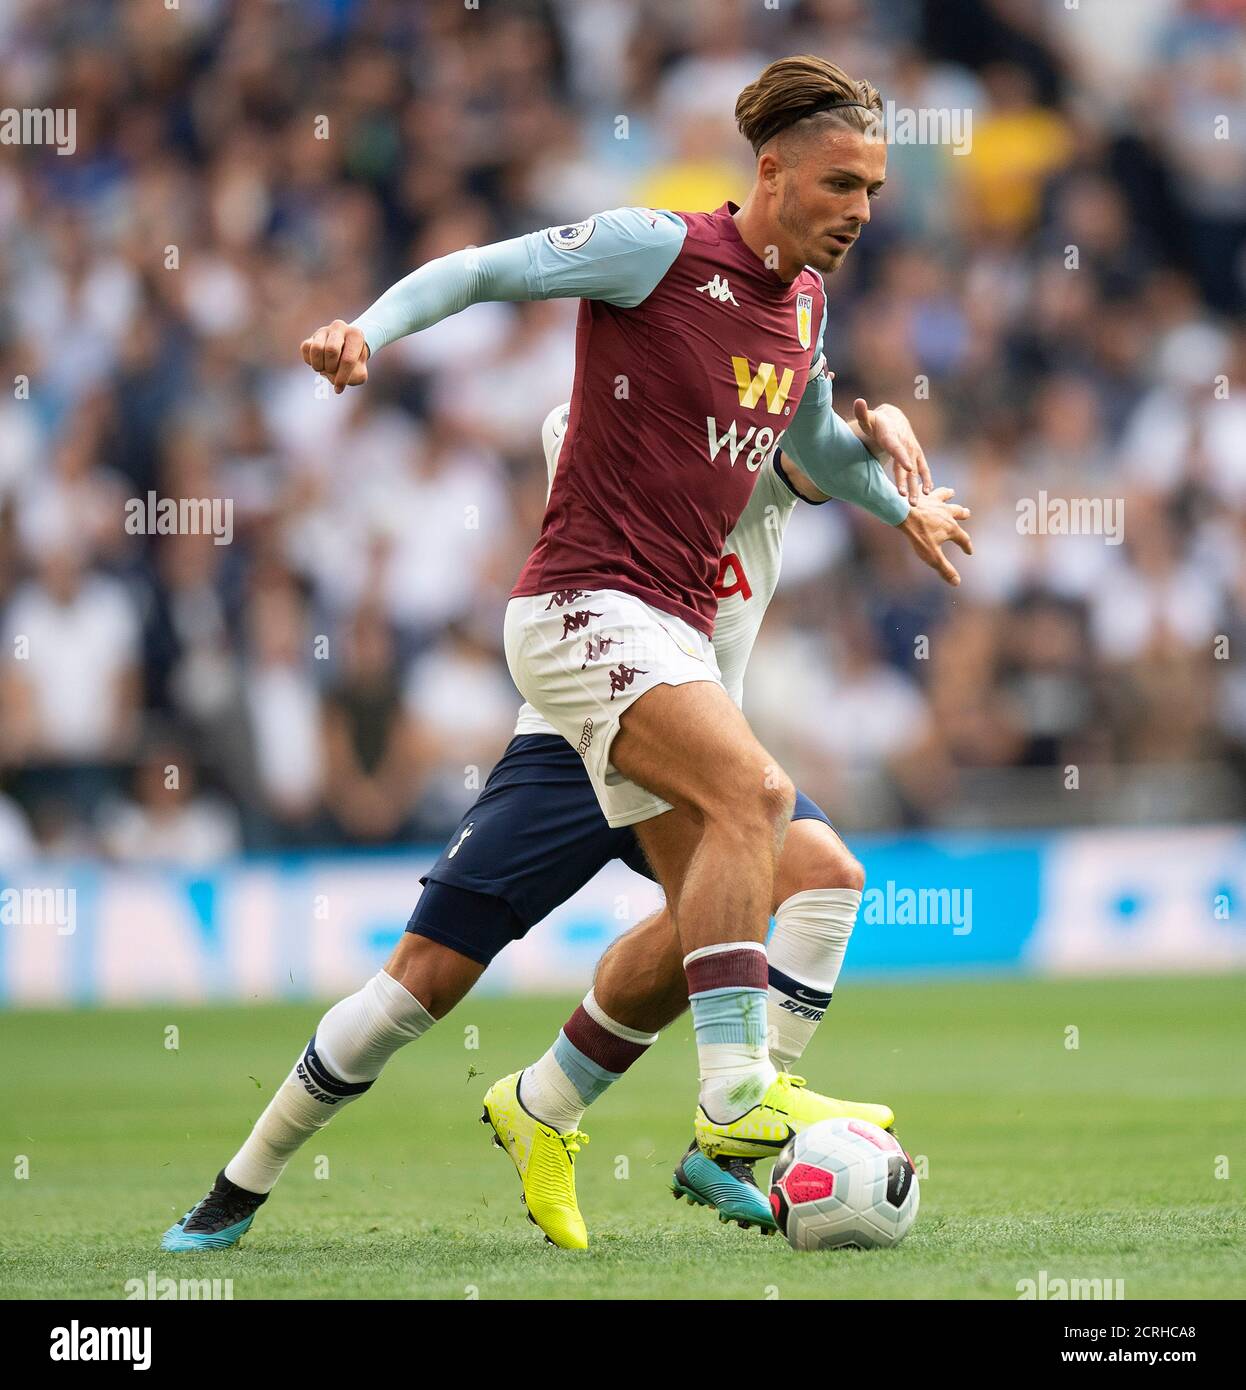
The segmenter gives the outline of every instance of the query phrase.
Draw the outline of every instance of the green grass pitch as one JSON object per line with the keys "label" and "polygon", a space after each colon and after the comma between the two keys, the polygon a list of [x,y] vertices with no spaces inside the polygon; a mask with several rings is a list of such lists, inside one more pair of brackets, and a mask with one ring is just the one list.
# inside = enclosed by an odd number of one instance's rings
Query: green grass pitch
{"label": "green grass pitch", "polygon": [[[204,1192],[288,1069],[323,1009],[305,1005],[0,1014],[0,1119],[7,1172],[0,1182],[0,1296],[119,1299],[129,1278],[232,1278],[234,1298],[1015,1298],[1022,1278],[1123,1278],[1126,1298],[1240,1298],[1245,1294],[1246,1022],[1243,978],[1110,981],[988,981],[869,985],[846,981],[802,1067],[812,1084],[837,1095],[891,1102],[906,1149],[927,1166],[919,1218],[907,1240],[891,1251],[802,1254],[671,1199],[669,1174],[689,1137],[696,1059],[686,1016],[591,1112],[577,1179],[593,1247],[585,1256],[553,1250],[523,1216],[514,1170],[477,1120],[487,1084],[542,1052],[574,1001],[469,999],[428,1036],[401,1053],[376,1085],[298,1155],[240,1248],[187,1258],[158,1250],[160,1233]],[[167,1026],[178,1029],[177,1050],[165,1047]]]}

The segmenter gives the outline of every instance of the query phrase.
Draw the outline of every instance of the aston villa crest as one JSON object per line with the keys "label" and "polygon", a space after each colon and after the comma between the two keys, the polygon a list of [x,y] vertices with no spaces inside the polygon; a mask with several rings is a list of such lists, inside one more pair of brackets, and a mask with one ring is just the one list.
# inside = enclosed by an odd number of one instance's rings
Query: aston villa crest
{"label": "aston villa crest", "polygon": [[811,343],[813,295],[806,293],[799,293],[796,297],[796,312],[798,336],[802,348],[808,349]]}

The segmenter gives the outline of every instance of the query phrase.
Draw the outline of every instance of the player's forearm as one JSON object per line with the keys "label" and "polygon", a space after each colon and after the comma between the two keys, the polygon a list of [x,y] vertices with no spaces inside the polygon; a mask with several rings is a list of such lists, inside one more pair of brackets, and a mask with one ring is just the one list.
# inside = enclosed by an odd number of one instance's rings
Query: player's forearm
{"label": "player's forearm", "polygon": [[465,249],[428,262],[392,286],[353,322],[362,330],[371,355],[397,339],[426,328],[477,302],[531,299],[528,285],[529,253],[523,237],[479,247]]}
{"label": "player's forearm", "polygon": [[862,444],[860,448],[865,456],[839,468],[834,478],[824,480],[814,479],[829,495],[862,508],[889,526],[897,526],[904,522],[910,511],[909,501],[900,495],[878,461]]}
{"label": "player's forearm", "polygon": [[837,415],[833,409],[828,408],[819,412],[815,421],[802,421],[799,414],[784,437],[782,447],[821,493],[858,506],[889,525],[899,525],[909,513],[909,503],[899,494],[854,426]]}

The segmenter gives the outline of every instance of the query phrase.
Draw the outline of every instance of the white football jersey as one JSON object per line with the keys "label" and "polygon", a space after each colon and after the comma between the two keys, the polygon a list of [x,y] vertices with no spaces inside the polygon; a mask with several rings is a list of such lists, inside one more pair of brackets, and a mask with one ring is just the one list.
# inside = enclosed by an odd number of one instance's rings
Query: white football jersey
{"label": "white football jersey", "polygon": [[[726,539],[715,590],[720,598],[712,641],[725,688],[737,705],[742,704],[745,670],[768,605],[776,589],[780,570],[784,533],[799,497],[783,476],[779,453],[762,471],[748,504]],[[551,486],[566,429],[569,407],[565,404],[550,412],[543,425],[542,438]],[[514,734],[554,734],[558,732],[527,702],[520,709]]]}

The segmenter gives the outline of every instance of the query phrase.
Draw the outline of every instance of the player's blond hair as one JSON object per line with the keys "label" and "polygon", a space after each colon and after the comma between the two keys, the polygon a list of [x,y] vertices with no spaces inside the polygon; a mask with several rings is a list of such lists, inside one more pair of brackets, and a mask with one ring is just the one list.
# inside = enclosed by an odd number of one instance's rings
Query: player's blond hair
{"label": "player's blond hair", "polygon": [[864,133],[876,131],[883,113],[882,96],[871,82],[855,79],[835,65],[814,55],[799,55],[776,60],[739,94],[735,109],[736,123],[756,154],[778,134],[814,127],[817,123],[835,123]]}

